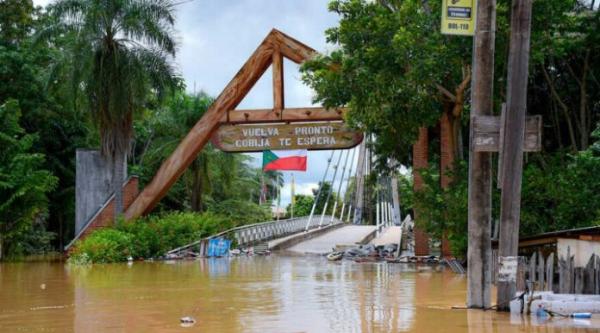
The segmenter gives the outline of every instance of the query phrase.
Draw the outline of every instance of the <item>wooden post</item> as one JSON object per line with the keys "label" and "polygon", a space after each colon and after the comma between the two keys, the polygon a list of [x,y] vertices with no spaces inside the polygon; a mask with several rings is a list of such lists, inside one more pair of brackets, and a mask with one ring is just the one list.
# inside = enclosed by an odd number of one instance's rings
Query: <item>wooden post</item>
{"label": "wooden post", "polygon": [[279,118],[284,108],[284,84],[283,57],[281,53],[278,49],[275,49],[272,55],[272,70],[273,92],[273,108],[276,114]]}
{"label": "wooden post", "polygon": [[531,290],[541,290],[534,284],[537,282],[536,275],[536,268],[537,264],[536,263],[536,253],[534,252],[531,257],[529,262],[529,266],[528,279],[530,283]]}
{"label": "wooden post", "polygon": [[[507,96],[503,143],[502,152],[502,191],[501,198],[499,250],[499,257],[510,257],[517,256],[518,252],[520,212],[523,153],[523,146],[525,127],[530,37],[531,16],[532,0],[513,0],[512,7],[510,46],[508,63]],[[498,311],[509,311],[509,301],[514,297],[516,285],[511,281],[503,281],[498,284],[497,293]]]}
{"label": "wooden post", "polygon": [[547,285],[545,290],[548,291],[553,291],[554,289],[553,283],[554,279],[554,253],[551,253],[548,257],[546,261],[546,275]]}
{"label": "wooden post", "polygon": [[471,133],[469,161],[468,220],[468,271],[467,304],[468,308],[482,308],[491,306],[491,239],[490,235],[491,223],[491,152],[474,152],[473,147],[473,118],[482,115],[491,115],[493,106],[493,89],[496,16],[496,0],[479,0],[477,6],[476,27],[473,45],[473,71],[471,89],[472,93],[471,122]]}
{"label": "wooden post", "polygon": [[545,290],[545,279],[544,275],[545,271],[545,261],[542,253],[538,251],[538,257],[537,280],[539,284],[537,289],[541,291]]}

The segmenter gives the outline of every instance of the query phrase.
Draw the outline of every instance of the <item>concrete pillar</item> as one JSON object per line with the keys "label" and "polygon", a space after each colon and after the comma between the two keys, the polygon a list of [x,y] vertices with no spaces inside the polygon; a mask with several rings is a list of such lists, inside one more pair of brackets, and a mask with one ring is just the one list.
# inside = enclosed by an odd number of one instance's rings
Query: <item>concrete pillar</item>
{"label": "concrete pillar", "polygon": [[[113,171],[109,162],[103,158],[98,150],[86,149],[76,149],[76,199],[75,236],[79,233],[84,226],[105,203],[112,193],[111,189],[112,175]],[[125,160],[124,166],[125,174],[127,174],[127,165]]]}
{"label": "concrete pillar", "polygon": [[[413,187],[414,191],[420,190],[423,186],[423,181],[418,170],[424,168],[428,167],[428,128],[419,128],[419,136],[417,141],[413,146]],[[415,246],[415,255],[420,256],[429,255],[430,252],[429,247],[429,237],[425,231],[420,226],[419,215],[417,209],[414,210],[415,220],[414,232]]]}

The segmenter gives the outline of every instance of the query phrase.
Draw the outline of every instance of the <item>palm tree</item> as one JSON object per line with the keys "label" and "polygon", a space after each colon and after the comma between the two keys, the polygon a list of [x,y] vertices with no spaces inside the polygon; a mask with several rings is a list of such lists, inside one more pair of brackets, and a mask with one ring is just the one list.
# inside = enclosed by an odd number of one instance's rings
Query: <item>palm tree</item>
{"label": "palm tree", "polygon": [[133,133],[132,121],[135,114],[143,108],[147,97],[152,94],[162,96],[166,89],[175,86],[178,81],[169,60],[175,55],[176,47],[173,30],[174,20],[174,6],[171,0],[59,0],[49,8],[57,23],[40,32],[41,36],[55,36],[69,33],[73,38],[70,50],[73,64],[74,86],[82,90],[87,97],[91,113],[99,131],[101,144],[101,154],[110,161],[113,168],[112,188],[115,194],[115,218],[123,212],[123,195],[122,186],[125,179],[124,169]]}

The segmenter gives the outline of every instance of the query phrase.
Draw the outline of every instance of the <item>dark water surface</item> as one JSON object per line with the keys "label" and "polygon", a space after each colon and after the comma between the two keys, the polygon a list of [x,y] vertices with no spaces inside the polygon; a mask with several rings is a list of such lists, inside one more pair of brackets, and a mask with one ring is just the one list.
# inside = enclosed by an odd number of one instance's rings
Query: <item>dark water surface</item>
{"label": "dark water surface", "polygon": [[[541,324],[525,317],[479,311],[451,310],[452,305],[465,305],[466,278],[449,272],[437,272],[404,264],[361,264],[345,261],[332,263],[318,257],[269,257],[218,259],[169,263],[165,262],[100,265],[88,267],[70,267],[61,263],[0,263],[0,332],[473,332],[598,332],[599,320],[575,322],[571,319],[553,319]],[[193,316],[197,321],[193,327],[181,328],[179,320],[185,316]]]}

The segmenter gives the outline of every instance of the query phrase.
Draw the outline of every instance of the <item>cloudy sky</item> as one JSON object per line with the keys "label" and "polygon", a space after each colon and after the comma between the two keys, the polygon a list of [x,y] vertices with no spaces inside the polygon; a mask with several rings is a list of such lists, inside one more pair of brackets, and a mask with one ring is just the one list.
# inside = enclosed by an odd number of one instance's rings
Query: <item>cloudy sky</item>
{"label": "cloudy sky", "polygon": [[[272,28],[276,28],[321,52],[331,51],[332,47],[325,42],[324,30],[337,24],[337,15],[327,12],[327,0],[178,0],[181,4],[177,6],[177,17],[176,28],[179,38],[179,50],[175,60],[190,92],[202,90],[213,96],[218,95]],[[301,83],[297,65],[287,60],[284,64],[285,74],[285,99],[286,107],[311,106],[312,90]],[[295,172],[296,192],[308,194],[322,178],[330,151],[308,152],[308,172]],[[237,108],[244,109],[272,107],[271,74],[269,69]],[[285,172],[286,185],[282,190],[282,203],[287,204],[290,200],[290,186],[291,172]],[[43,6],[55,0],[34,0],[34,4]],[[256,165],[260,163],[261,154],[254,154]]]}

